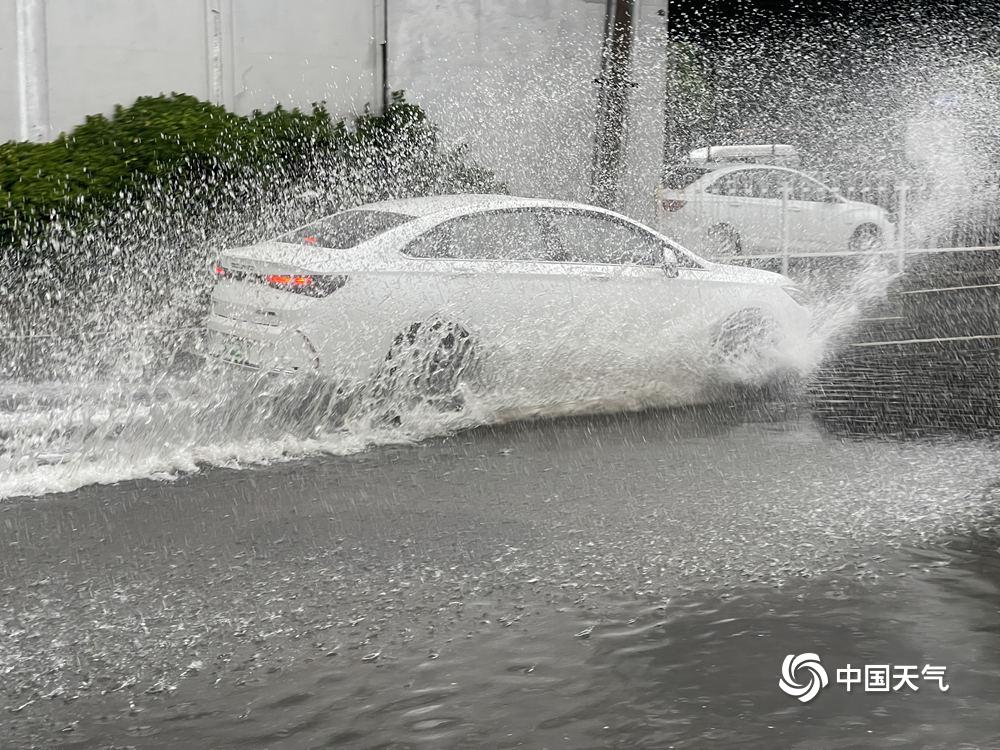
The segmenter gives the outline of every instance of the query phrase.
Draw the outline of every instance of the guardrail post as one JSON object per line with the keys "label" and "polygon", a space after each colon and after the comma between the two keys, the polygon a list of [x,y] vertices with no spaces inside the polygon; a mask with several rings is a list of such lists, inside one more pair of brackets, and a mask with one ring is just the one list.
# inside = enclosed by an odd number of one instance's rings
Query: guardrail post
{"label": "guardrail post", "polygon": [[897,264],[897,269],[901,274],[904,270],[904,261],[906,246],[907,202],[907,195],[909,187],[905,181],[898,183],[896,188],[898,196],[897,225],[896,238]]}
{"label": "guardrail post", "polygon": [[788,215],[788,205],[791,189],[787,182],[781,189],[780,243],[780,247],[782,260],[782,274],[787,275],[789,271],[789,256],[790,250],[789,246]]}

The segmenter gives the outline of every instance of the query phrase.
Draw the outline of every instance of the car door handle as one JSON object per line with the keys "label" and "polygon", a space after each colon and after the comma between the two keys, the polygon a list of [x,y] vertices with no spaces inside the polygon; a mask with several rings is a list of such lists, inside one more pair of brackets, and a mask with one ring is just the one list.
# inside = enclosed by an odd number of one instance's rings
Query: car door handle
{"label": "car door handle", "polygon": [[589,273],[584,275],[586,278],[597,281],[610,281],[612,277],[610,275],[606,274]]}

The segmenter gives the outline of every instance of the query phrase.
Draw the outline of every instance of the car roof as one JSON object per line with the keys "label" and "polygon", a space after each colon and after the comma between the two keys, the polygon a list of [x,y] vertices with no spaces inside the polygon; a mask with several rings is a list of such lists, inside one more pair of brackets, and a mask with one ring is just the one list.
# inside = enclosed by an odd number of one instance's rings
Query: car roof
{"label": "car roof", "polygon": [[744,161],[715,161],[698,163],[696,162],[684,163],[676,165],[672,168],[680,169],[687,168],[695,168],[703,170],[707,173],[717,172],[722,170],[731,171],[735,171],[741,169],[773,169],[792,172],[801,173],[799,169],[782,165]]}
{"label": "car roof", "polygon": [[736,166],[745,166],[748,164],[743,162],[720,161],[698,162],[690,161],[692,162],[682,162],[670,164],[667,168],[667,171],[694,170],[709,172],[715,171],[719,169]]}
{"label": "car roof", "polygon": [[605,212],[599,207],[564,201],[514,196],[498,194],[451,194],[422,197],[386,200],[359,206],[355,210],[383,211],[417,217],[424,217],[442,213],[453,213],[497,209],[535,207],[581,209],[600,212]]}
{"label": "car roof", "polygon": [[765,169],[781,171],[787,173],[804,177],[814,182],[824,183],[799,169],[780,165],[740,162],[720,162],[714,167],[705,173],[700,179],[711,178],[712,182],[721,177],[727,174],[740,171],[754,169]]}

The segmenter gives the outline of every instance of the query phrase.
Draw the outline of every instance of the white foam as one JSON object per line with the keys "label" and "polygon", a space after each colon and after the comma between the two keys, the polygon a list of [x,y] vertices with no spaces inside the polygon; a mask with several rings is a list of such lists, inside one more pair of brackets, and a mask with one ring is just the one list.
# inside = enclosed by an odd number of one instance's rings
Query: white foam
{"label": "white foam", "polygon": [[[0,413],[0,497],[66,492],[91,484],[106,484],[137,479],[168,479],[209,466],[242,468],[320,454],[347,455],[378,445],[409,443],[476,425],[522,419],[676,406],[711,399],[705,352],[677,368],[653,374],[639,366],[639,359],[620,369],[600,368],[571,380],[527,367],[512,376],[502,388],[474,391],[463,386],[463,408],[454,410],[405,399],[394,405],[356,401],[348,412],[313,383],[285,382],[206,367],[184,378],[163,376],[152,386],[126,378],[82,384],[51,382],[42,384],[0,383],[0,397],[15,408]],[[754,379],[760,372],[729,373],[730,378]],[[387,408],[397,419],[386,421]]]}

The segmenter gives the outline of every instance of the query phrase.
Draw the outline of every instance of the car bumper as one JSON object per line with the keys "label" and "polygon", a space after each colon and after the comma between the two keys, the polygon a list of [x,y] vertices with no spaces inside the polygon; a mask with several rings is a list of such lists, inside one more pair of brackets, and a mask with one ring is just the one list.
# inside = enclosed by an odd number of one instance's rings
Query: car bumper
{"label": "car bumper", "polygon": [[206,328],[205,355],[232,365],[249,369],[294,374],[306,374],[315,375],[319,373],[319,356],[313,344],[305,334],[297,330],[289,330],[283,327],[258,325],[210,315]]}

